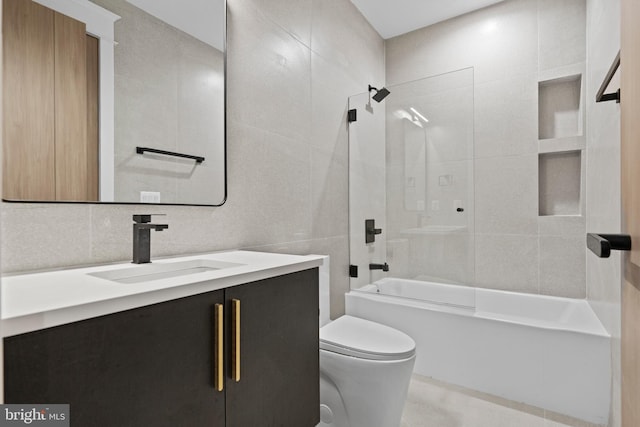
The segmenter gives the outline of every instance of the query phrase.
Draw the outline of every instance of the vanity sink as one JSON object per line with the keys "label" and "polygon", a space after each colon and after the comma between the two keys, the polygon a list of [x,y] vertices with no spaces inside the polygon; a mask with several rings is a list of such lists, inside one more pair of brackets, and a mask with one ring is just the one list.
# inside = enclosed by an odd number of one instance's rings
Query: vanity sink
{"label": "vanity sink", "polygon": [[158,259],[151,263],[139,264],[128,263],[112,264],[10,275],[3,276],[1,305],[2,319],[2,336],[11,336],[169,301],[267,279],[317,267],[323,264],[325,257],[313,255],[305,256],[233,250],[171,258]]}
{"label": "vanity sink", "polygon": [[171,278],[234,267],[244,266],[244,264],[219,261],[207,259],[196,259],[192,260],[176,262],[156,263],[139,266],[122,268],[120,269],[88,273],[88,275],[114,282],[131,284]]}

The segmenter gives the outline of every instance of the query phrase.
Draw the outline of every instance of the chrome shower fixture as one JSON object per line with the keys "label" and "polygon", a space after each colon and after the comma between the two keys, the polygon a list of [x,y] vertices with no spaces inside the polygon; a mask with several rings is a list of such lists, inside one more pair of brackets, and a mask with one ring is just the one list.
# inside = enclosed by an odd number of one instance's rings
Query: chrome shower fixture
{"label": "chrome shower fixture", "polygon": [[383,86],[380,90],[370,85],[367,87],[369,88],[369,92],[373,91],[377,92],[372,97],[376,102],[380,103],[384,98],[390,94],[390,91],[384,87]]}

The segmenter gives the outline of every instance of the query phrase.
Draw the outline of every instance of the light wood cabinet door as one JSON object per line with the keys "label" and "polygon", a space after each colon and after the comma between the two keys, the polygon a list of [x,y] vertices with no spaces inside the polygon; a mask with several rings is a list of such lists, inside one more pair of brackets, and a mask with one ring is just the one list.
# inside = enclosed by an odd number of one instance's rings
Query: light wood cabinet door
{"label": "light wood cabinet door", "polygon": [[55,75],[54,83],[55,103],[55,170],[56,200],[85,201],[87,197],[88,186],[87,177],[87,58],[86,25],[80,22],[59,13],[55,13],[54,25]]}
{"label": "light wood cabinet door", "polygon": [[19,0],[3,0],[3,124],[3,197],[10,199],[43,200],[55,200],[55,111],[54,88],[54,12],[47,8],[31,1]]}
{"label": "light wood cabinet door", "polygon": [[4,0],[3,5],[3,114],[4,118],[3,159],[3,198],[11,200],[62,201],[85,201],[98,199],[97,118],[98,101],[97,94],[97,44],[88,41],[85,24],[29,0]]}

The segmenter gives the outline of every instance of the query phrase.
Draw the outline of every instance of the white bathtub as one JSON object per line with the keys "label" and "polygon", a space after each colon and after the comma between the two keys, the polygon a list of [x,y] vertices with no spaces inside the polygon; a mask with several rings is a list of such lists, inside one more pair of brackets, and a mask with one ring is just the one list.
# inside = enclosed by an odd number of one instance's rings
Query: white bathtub
{"label": "white bathtub", "polygon": [[580,300],[509,292],[392,278],[386,278],[346,294],[346,313],[351,315],[385,324],[405,332],[417,342],[417,357],[414,369],[415,373],[600,424],[606,424],[609,416],[610,397],[610,337],[586,301]]}

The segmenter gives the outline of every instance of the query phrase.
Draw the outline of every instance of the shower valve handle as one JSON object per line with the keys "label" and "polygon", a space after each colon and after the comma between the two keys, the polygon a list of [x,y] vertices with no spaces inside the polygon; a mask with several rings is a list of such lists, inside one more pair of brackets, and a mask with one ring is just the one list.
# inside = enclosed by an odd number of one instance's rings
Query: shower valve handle
{"label": "shower valve handle", "polygon": [[383,229],[379,228],[375,228],[375,220],[373,219],[368,219],[366,220],[365,221],[365,243],[371,243],[375,241],[375,235],[381,234]]}

